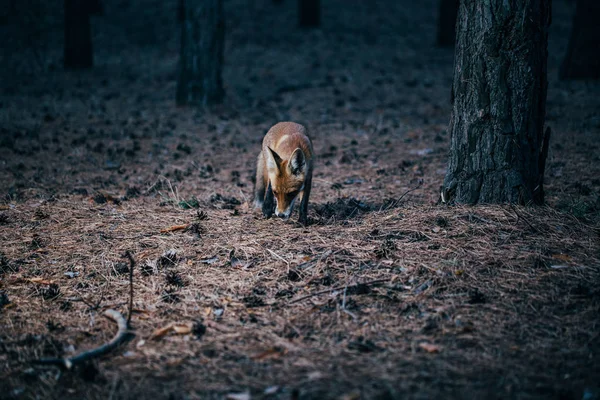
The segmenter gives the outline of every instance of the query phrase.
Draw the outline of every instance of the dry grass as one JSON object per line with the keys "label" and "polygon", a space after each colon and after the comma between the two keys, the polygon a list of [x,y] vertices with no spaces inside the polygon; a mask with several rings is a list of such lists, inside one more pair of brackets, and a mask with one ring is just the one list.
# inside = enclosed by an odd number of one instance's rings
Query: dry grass
{"label": "dry grass", "polygon": [[[3,253],[17,272],[4,273],[2,285],[12,303],[3,310],[4,381],[16,383],[29,376],[42,384],[25,388],[30,395],[104,397],[107,384],[116,395],[161,393],[205,395],[248,390],[257,395],[270,386],[279,386],[278,395],[285,397],[297,389],[305,398],[333,397],[357,390],[366,398],[386,394],[393,397],[413,391],[426,395],[455,388],[461,395],[533,397],[561,393],[566,388],[589,386],[592,375],[583,365],[597,369],[597,359],[587,357],[598,348],[597,317],[600,295],[597,286],[600,249],[597,233],[572,217],[545,208],[412,206],[404,204],[389,210],[355,214],[352,218],[301,228],[290,222],[265,220],[242,205],[238,214],[201,204],[208,218],[198,222],[197,211],[157,205],[152,197],[122,203],[97,205],[80,196],[46,202],[20,204],[6,212],[11,224],[2,233]],[[51,370],[27,369],[27,361],[41,356],[58,356],[66,349],[88,349],[111,337],[111,326],[99,316],[106,307],[126,310],[128,295],[127,273],[123,273],[124,251],[131,250],[139,264],[151,267],[136,270],[133,325],[138,337],[118,355],[102,360],[91,377],[62,376]],[[154,330],[172,323],[197,323],[195,333],[150,339]],[[161,229],[178,224],[198,224],[195,231],[160,234]],[[52,298],[42,294],[49,282],[57,284],[60,292]],[[535,373],[534,365],[550,369],[553,373]],[[28,278],[43,278],[43,283],[32,283]],[[532,363],[523,374],[522,362]],[[11,227],[20,227],[18,240]]]}

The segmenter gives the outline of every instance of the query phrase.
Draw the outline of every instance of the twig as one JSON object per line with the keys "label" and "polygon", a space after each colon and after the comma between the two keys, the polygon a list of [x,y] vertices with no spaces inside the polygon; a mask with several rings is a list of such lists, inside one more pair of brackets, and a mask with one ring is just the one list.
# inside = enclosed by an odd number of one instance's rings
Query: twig
{"label": "twig", "polygon": [[308,270],[314,267],[318,262],[322,261],[331,255],[334,252],[332,250],[328,250],[323,253],[320,256],[311,258],[310,260],[297,265],[295,269],[304,269]]}
{"label": "twig", "polygon": [[[385,208],[389,209],[392,208],[398,205],[403,198],[408,194],[418,189],[422,186],[423,182],[424,181],[419,181],[418,185],[410,189],[405,192],[396,200],[391,203],[394,205],[387,205],[389,206]],[[382,206],[379,211],[382,211],[383,209],[383,204]]]}
{"label": "twig", "polygon": [[279,255],[275,252],[267,248],[266,250],[272,255],[276,258],[286,263],[288,266],[289,268],[289,263],[286,259]]}
{"label": "twig", "polygon": [[517,216],[517,218],[523,219],[527,224],[534,232],[539,233],[540,231],[531,224],[524,216],[519,214],[517,211],[515,206],[511,203],[509,204],[511,208],[515,213]]}
{"label": "twig", "polygon": [[77,293],[80,294],[80,298],[77,300],[72,300],[75,301],[81,301],[89,307],[87,308],[91,311],[95,311],[99,309],[101,304],[104,299],[105,291],[103,287],[103,290],[98,301],[94,304],[92,303],[88,300],[83,297],[80,292],[76,290]]}
{"label": "twig", "polygon": [[127,322],[127,326],[129,327],[133,311],[133,294],[134,296],[133,287],[133,273],[135,265],[135,261],[134,261],[133,257],[129,251],[126,251],[125,255],[129,260],[130,264],[129,273],[129,279],[130,293],[129,306]]}
{"label": "twig", "polygon": [[80,353],[80,354],[70,358],[51,358],[35,360],[32,363],[43,365],[54,365],[68,370],[81,363],[101,356],[111,351],[121,344],[135,335],[127,330],[127,322],[124,318],[121,313],[112,309],[104,311],[104,316],[111,319],[118,324],[118,330],[114,337],[108,342],[96,348]]}
{"label": "twig", "polygon": [[342,303],[341,307],[342,311],[350,316],[354,320],[358,319],[357,318],[357,316],[353,313],[346,309],[346,296],[348,287],[346,286],[344,289]]}
{"label": "twig", "polygon": [[[313,297],[328,293],[334,291],[343,289],[347,289],[348,287],[347,285],[339,286],[320,291],[309,294],[288,302],[287,305],[290,305],[304,300]],[[387,282],[391,280],[391,277],[386,279],[380,279],[366,282],[357,284],[358,285],[373,285],[379,283]]]}

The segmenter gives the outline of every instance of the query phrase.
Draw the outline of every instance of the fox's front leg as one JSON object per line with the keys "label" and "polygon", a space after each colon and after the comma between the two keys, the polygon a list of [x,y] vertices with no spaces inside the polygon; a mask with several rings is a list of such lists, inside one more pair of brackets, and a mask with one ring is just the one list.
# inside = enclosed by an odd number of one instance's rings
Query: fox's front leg
{"label": "fox's front leg", "polygon": [[269,181],[267,187],[265,194],[264,201],[262,206],[262,210],[263,214],[266,218],[270,218],[273,214],[275,209],[275,204],[274,197],[272,189],[271,184]]}
{"label": "fox's front leg", "polygon": [[306,226],[308,223],[308,203],[311,190],[312,182],[312,177],[310,174],[306,179],[299,211],[299,221],[302,225]]}

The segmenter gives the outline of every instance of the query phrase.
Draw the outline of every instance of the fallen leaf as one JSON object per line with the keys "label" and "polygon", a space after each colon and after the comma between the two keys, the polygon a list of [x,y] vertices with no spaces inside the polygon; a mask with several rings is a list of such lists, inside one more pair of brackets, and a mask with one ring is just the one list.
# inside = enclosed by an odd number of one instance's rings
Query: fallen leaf
{"label": "fallen leaf", "polygon": [[265,389],[263,393],[266,395],[271,395],[276,394],[279,390],[279,386],[275,386],[270,386]]}
{"label": "fallen leaf", "polygon": [[425,148],[423,149],[415,150],[411,150],[410,153],[415,155],[424,156],[433,153],[434,150],[430,148]]}
{"label": "fallen leaf", "polygon": [[168,360],[167,360],[165,364],[170,367],[173,367],[181,365],[185,360],[182,358],[176,358]]}
{"label": "fallen leaf", "polygon": [[177,231],[186,229],[189,225],[190,224],[185,224],[183,225],[174,225],[160,230],[160,233],[165,233]]}
{"label": "fallen leaf", "polygon": [[26,278],[25,280],[31,283],[39,284],[44,285],[49,285],[53,283],[53,281],[52,280],[48,280],[40,277],[35,277],[37,278]]}
{"label": "fallen leaf", "polygon": [[173,332],[176,334],[182,334],[180,335],[190,334],[192,331],[193,324],[189,323],[179,324],[171,323],[166,326],[155,330],[152,334],[149,339],[152,340],[156,340],[160,339],[168,334],[168,333]]}
{"label": "fallen leaf", "polygon": [[360,399],[360,392],[356,390],[346,394],[342,395],[340,398],[340,400],[356,400]]}
{"label": "fallen leaf", "polygon": [[307,378],[308,376],[308,380],[312,381],[313,380],[318,380],[322,378],[323,378],[323,374],[319,371],[313,371],[309,373],[308,372]]}
{"label": "fallen leaf", "polygon": [[439,353],[441,349],[438,345],[433,344],[429,343],[420,343],[418,347],[429,353]]}
{"label": "fallen leaf", "polygon": [[563,260],[562,261],[568,262],[572,261],[572,259],[569,255],[563,254],[554,254],[553,253],[552,258],[559,260]]}
{"label": "fallen leaf", "polygon": [[298,358],[293,364],[294,366],[301,367],[314,368],[314,363],[311,361],[305,358]]}
{"label": "fallen leaf", "polygon": [[251,396],[249,392],[243,392],[241,393],[231,393],[226,395],[225,399],[228,400],[250,400],[251,398]]}
{"label": "fallen leaf", "polygon": [[201,260],[201,263],[208,264],[210,265],[216,263],[218,261],[218,257],[215,256],[210,258],[204,259]]}
{"label": "fallen leaf", "polygon": [[224,312],[224,310],[223,308],[213,309],[213,314],[218,318],[222,316]]}
{"label": "fallen leaf", "polygon": [[233,333],[235,330],[211,320],[205,320],[204,323],[206,326],[214,329],[224,333]]}
{"label": "fallen leaf", "polygon": [[172,329],[174,324],[170,324],[166,326],[165,327],[156,329],[151,335],[149,339],[152,340],[157,340],[163,337],[169,333]]}
{"label": "fallen leaf", "polygon": [[250,357],[254,360],[261,360],[269,358],[269,359],[278,358],[279,358],[286,353],[286,350],[280,348],[274,347],[256,355],[252,357]]}
{"label": "fallen leaf", "polygon": [[192,332],[192,325],[191,323],[189,324],[182,324],[174,325],[172,328],[175,333],[180,334],[188,334]]}

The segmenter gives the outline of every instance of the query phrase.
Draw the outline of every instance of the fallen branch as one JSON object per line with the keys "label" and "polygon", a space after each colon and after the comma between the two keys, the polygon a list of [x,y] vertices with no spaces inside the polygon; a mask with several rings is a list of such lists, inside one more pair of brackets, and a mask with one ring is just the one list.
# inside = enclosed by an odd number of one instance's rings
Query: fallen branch
{"label": "fallen branch", "polygon": [[[337,290],[346,289],[352,286],[343,285],[312,293],[290,301],[286,305],[290,305],[304,300],[313,297],[332,292]],[[390,281],[393,278],[388,278],[386,279],[380,279],[366,282],[357,284],[353,286],[363,285],[367,286]]]}
{"label": "fallen branch", "polygon": [[101,356],[108,353],[116,348],[122,343],[130,339],[135,335],[127,329],[127,323],[121,313],[112,309],[108,309],[103,315],[117,323],[118,330],[112,340],[96,348],[81,353],[73,357],[67,358],[51,358],[35,360],[33,362],[34,364],[58,366],[67,370],[71,369],[75,366],[84,362]]}

